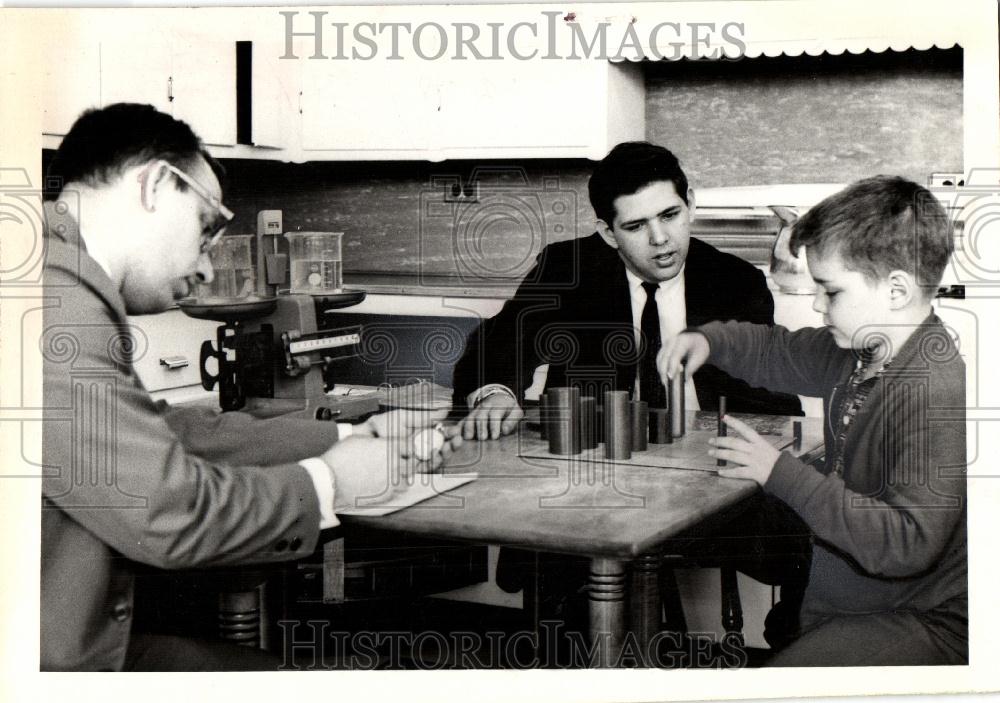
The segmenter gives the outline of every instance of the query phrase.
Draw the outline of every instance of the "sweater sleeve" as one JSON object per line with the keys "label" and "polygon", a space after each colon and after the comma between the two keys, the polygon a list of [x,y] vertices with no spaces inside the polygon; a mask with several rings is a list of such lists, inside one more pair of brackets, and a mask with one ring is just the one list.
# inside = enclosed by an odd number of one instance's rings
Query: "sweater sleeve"
{"label": "sweater sleeve", "polygon": [[964,459],[965,446],[964,423],[955,421],[938,421],[922,426],[912,407],[901,410],[910,421],[892,417],[876,421],[885,441],[877,440],[874,450],[861,459],[871,465],[856,464],[855,469],[874,477],[874,490],[853,490],[837,473],[823,474],[783,451],[763,488],[796,511],[819,539],[848,555],[867,573],[883,577],[907,577],[925,572],[937,563],[946,548],[958,522],[963,517],[965,501]]}
{"label": "sweater sleeve", "polygon": [[733,376],[743,379],[752,386],[763,387],[773,391],[808,396],[819,397],[840,379],[853,362],[850,352],[838,348],[829,332],[824,328],[807,328],[792,332],[781,326],[757,325],[745,322],[709,322],[696,329],[710,341],[710,355],[708,362]]}

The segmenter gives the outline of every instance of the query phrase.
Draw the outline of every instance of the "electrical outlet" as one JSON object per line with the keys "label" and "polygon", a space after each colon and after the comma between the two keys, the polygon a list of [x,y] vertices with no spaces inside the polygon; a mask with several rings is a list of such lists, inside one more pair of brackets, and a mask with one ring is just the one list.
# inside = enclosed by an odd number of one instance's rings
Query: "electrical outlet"
{"label": "electrical outlet", "polygon": [[444,203],[478,203],[480,199],[479,180],[468,182],[463,184],[460,179],[457,179],[444,185]]}
{"label": "electrical outlet", "polygon": [[267,235],[276,236],[282,234],[283,230],[282,210],[263,210],[258,213],[257,222],[257,233],[260,235]]}
{"label": "electrical outlet", "polygon": [[932,173],[929,179],[928,187],[933,188],[953,187],[958,186],[960,187],[965,185],[965,177],[963,173],[952,173],[943,172],[939,173]]}

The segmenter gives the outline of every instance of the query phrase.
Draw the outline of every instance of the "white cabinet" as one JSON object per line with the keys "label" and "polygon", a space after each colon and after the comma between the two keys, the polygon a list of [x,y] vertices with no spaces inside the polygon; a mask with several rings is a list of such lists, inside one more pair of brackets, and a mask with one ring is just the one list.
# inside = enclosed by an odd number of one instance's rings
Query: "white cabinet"
{"label": "white cabinet", "polygon": [[47,39],[45,54],[47,59],[42,65],[41,87],[42,91],[42,131],[43,135],[58,136],[65,135],[76,119],[85,109],[100,106],[100,54],[98,44],[68,28],[53,28]]}
{"label": "white cabinet", "polygon": [[236,86],[235,43],[223,41],[198,41],[167,36],[162,38],[132,37],[103,41],[100,45],[101,105],[123,102],[147,103],[191,124],[205,143],[211,145],[232,145],[236,143]]}
{"label": "white cabinet", "polygon": [[302,61],[301,131],[303,159],[363,160],[485,158],[601,158],[618,141],[644,138],[644,88],[639,64],[596,61],[426,61],[411,59],[400,61]]}

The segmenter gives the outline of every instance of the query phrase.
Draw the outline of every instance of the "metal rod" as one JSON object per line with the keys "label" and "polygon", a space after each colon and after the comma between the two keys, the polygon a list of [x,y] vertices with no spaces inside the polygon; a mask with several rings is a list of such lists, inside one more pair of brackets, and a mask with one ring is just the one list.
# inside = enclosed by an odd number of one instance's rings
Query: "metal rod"
{"label": "metal rod", "polygon": [[[717,437],[727,437],[727,426],[724,421],[724,418],[727,412],[727,397],[720,394],[718,403],[717,426]],[[717,467],[726,467],[728,464],[726,460],[722,459],[717,459]]]}
{"label": "metal rod", "polygon": [[685,434],[686,417],[685,412],[685,370],[683,365],[680,370],[669,380],[669,405],[671,433],[674,439],[682,438]]}
{"label": "metal rod", "polygon": [[542,393],[539,398],[539,410],[540,432],[540,439],[547,440],[549,435],[548,429],[549,415],[547,393]]}

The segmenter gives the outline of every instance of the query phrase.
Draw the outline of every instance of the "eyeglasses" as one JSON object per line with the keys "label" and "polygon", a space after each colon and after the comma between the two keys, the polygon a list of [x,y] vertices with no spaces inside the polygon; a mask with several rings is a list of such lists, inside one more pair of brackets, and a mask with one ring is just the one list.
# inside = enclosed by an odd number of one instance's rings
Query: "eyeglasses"
{"label": "eyeglasses", "polygon": [[200,251],[205,254],[216,245],[230,221],[234,218],[234,213],[217,198],[210,193],[206,187],[182,170],[165,160],[161,159],[150,165],[140,176],[144,189],[149,174],[158,168],[163,167],[175,175],[186,184],[217,211],[218,215],[210,226],[206,227],[202,235]]}

